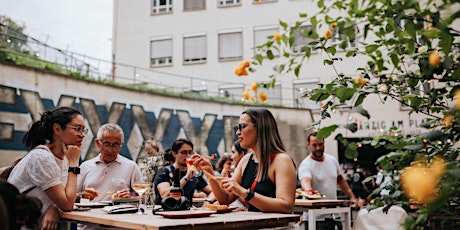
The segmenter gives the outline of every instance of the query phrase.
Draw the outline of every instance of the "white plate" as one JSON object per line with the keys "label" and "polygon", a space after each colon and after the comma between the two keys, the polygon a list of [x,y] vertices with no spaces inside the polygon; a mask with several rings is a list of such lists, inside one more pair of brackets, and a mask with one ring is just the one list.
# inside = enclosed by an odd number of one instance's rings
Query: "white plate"
{"label": "white plate", "polygon": [[92,202],[88,203],[75,203],[75,206],[80,207],[86,207],[95,208],[104,207],[108,205],[108,204],[96,202]]}

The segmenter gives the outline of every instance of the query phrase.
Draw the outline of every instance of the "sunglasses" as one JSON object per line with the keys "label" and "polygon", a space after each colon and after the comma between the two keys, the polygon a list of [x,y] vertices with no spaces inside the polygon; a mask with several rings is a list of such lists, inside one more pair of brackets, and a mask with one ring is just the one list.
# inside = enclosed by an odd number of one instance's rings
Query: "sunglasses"
{"label": "sunglasses", "polygon": [[254,124],[250,124],[240,123],[242,124],[238,124],[235,128],[241,132],[243,129],[250,125],[257,126]]}

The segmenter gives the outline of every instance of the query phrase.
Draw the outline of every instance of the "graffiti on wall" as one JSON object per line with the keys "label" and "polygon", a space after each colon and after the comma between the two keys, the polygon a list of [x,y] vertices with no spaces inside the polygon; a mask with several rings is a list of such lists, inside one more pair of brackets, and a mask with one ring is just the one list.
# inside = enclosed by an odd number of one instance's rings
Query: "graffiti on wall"
{"label": "graffiti on wall", "polygon": [[235,131],[234,127],[238,121],[238,117],[222,115],[222,119],[218,119],[218,114],[207,113],[201,118],[191,116],[188,111],[168,108],[162,108],[158,114],[152,111],[146,111],[142,105],[113,102],[110,106],[98,105],[92,98],[83,98],[70,95],[61,94],[56,105],[51,98],[42,98],[37,92],[0,85],[0,151],[5,150],[27,151],[21,140],[23,135],[27,130],[29,124],[40,119],[40,113],[61,106],[71,106],[80,110],[85,118],[86,125],[90,131],[85,139],[86,146],[82,147],[82,152],[81,156],[83,161],[92,158],[99,153],[94,141],[99,127],[105,123],[117,123],[123,128],[125,135],[125,143],[119,153],[130,159],[137,160],[140,155],[142,142],[153,137],[159,141],[160,149],[169,148],[176,139],[182,137],[189,139],[194,143],[194,150],[203,155],[208,155],[221,152],[228,152],[235,139]]}

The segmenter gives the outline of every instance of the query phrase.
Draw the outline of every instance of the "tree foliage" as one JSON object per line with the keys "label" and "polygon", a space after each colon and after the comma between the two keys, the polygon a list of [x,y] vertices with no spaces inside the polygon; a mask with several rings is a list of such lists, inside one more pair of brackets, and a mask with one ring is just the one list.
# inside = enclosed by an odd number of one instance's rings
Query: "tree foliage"
{"label": "tree foliage", "polygon": [[[257,47],[264,55],[258,55],[252,60],[252,65],[262,65],[264,61],[276,58],[272,55],[275,50],[281,54],[280,63],[274,68],[276,73],[270,76],[294,75],[298,77],[301,72],[302,67],[314,51],[321,51],[328,56],[322,63],[335,71],[336,77],[328,83],[322,83],[315,89],[305,94],[310,100],[322,102],[321,119],[330,119],[332,112],[336,109],[351,105],[350,112],[358,113],[368,118],[369,114],[362,104],[369,95],[376,95],[384,102],[397,101],[411,108],[410,113],[422,113],[429,117],[421,126],[427,131],[417,136],[385,135],[376,137],[368,143],[376,147],[383,146],[392,151],[377,161],[389,176],[400,176],[416,167],[426,170],[435,170],[436,158],[443,159],[442,175],[436,179],[439,183],[428,202],[416,202],[398,179],[385,188],[391,190],[390,194],[373,200],[372,206],[384,206],[399,205],[414,214],[407,218],[405,224],[406,229],[425,227],[433,215],[458,215],[459,211],[460,176],[459,151],[457,147],[460,137],[460,4],[457,0],[419,1],[409,0],[393,1],[371,0],[361,1],[355,0],[343,1],[339,0],[329,1],[317,0],[318,13],[314,15],[300,14],[295,26],[291,27],[292,23],[280,20],[279,24],[283,31],[278,40],[271,36],[265,44]],[[336,66],[337,62],[345,61],[358,56],[367,57],[367,63],[357,69],[358,75],[353,78],[341,73]],[[320,128],[318,136],[326,137],[334,133],[339,126],[356,132],[356,123],[336,124]],[[299,33],[312,40],[301,49],[301,55],[293,55],[292,51]],[[346,155],[351,158],[356,157],[357,153],[356,143],[348,143],[340,134],[335,138],[347,145]],[[431,83],[436,87],[421,93],[417,93],[424,85]],[[391,131],[398,134],[402,131],[392,126]],[[347,51],[345,55],[338,55],[339,48]],[[325,30],[324,34],[319,34],[319,30]],[[305,29],[304,24],[312,25]]]}

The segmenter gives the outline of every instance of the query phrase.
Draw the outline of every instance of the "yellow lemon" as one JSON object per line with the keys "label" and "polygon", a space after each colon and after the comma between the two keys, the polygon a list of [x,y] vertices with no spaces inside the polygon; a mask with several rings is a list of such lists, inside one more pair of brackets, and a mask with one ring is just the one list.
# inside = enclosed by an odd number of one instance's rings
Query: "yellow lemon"
{"label": "yellow lemon", "polygon": [[402,173],[400,177],[402,187],[406,195],[412,200],[416,202],[425,204],[430,202],[435,198],[437,191],[437,186],[438,182],[436,177],[431,173],[429,169],[424,166],[411,166],[405,168]]}
{"label": "yellow lemon", "polygon": [[430,53],[428,61],[430,63],[428,64],[434,67],[438,67],[440,65],[441,61],[441,57],[438,52],[434,51],[435,52]]}
{"label": "yellow lemon", "polygon": [[331,30],[335,30],[337,27],[338,26],[336,22],[330,24],[330,28]]}
{"label": "yellow lemon", "polygon": [[252,82],[251,89],[251,90],[255,92],[256,90],[257,92],[258,86],[258,85],[255,81],[253,84]]}
{"label": "yellow lemon", "polygon": [[273,38],[276,42],[280,42],[281,38],[282,37],[280,33],[276,32],[273,36]]}
{"label": "yellow lemon", "polygon": [[268,97],[266,93],[262,91],[260,92],[259,92],[257,96],[258,96],[259,101],[263,102],[264,103],[267,101]]}
{"label": "yellow lemon", "polygon": [[328,29],[328,31],[327,29],[324,33],[324,37],[327,39],[330,39],[332,36],[332,31]]}
{"label": "yellow lemon", "polygon": [[242,94],[243,100],[249,100],[250,99],[250,95],[249,91],[245,90],[245,92],[244,90]]}
{"label": "yellow lemon", "polygon": [[445,115],[442,119],[442,123],[444,127],[450,127],[452,124],[453,120],[453,116],[452,114],[449,114]]}
{"label": "yellow lemon", "polygon": [[430,169],[432,173],[433,176],[439,180],[444,174],[446,166],[446,164],[445,160],[441,157],[437,157],[433,158],[430,165]]}

